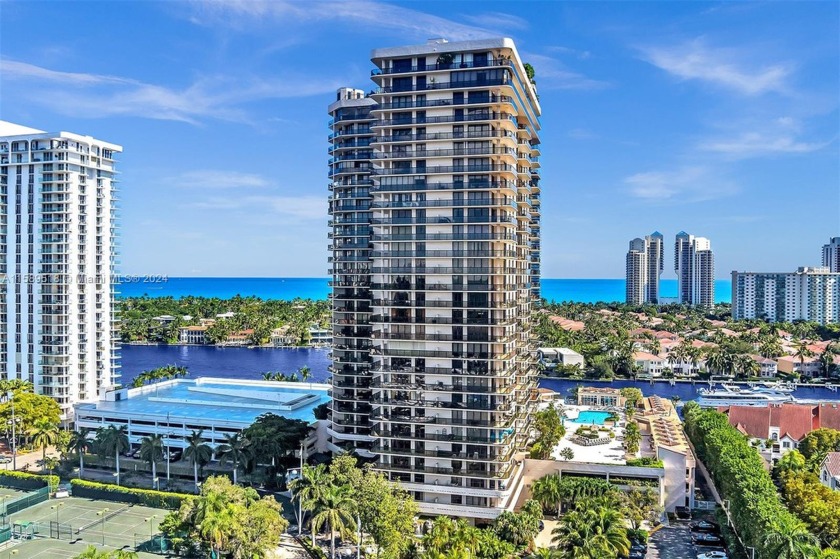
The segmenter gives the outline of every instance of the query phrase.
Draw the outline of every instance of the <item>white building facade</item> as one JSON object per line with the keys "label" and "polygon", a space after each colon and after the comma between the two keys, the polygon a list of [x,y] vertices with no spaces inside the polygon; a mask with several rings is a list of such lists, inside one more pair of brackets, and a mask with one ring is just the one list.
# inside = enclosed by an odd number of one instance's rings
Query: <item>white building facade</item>
{"label": "white building facade", "polygon": [[676,235],[674,266],[678,282],[678,299],[679,303],[708,307],[713,306],[715,301],[715,275],[714,256],[709,239],[691,235],[681,232]]}
{"label": "white building facade", "polygon": [[643,238],[637,238],[630,241],[629,248],[626,258],[626,303],[640,305],[646,303],[659,303],[660,295],[660,277],[664,267],[663,250],[663,236],[657,231]]}
{"label": "white building facade", "polygon": [[115,312],[117,211],[116,204],[115,155],[122,151],[122,146],[67,132],[50,133],[0,121],[0,273],[4,280],[0,289],[0,378],[32,381],[36,392],[53,397],[60,404],[62,420],[72,420],[74,403],[97,398],[99,390],[114,385],[119,375]]}
{"label": "white building facade", "polygon": [[785,321],[804,320],[827,324],[840,322],[840,273],[831,271],[825,267],[801,267],[795,272],[784,273],[732,272],[732,311],[734,319],[752,319],[757,318],[772,321]]}
{"label": "white building facade", "polygon": [[[511,506],[522,468],[512,457],[526,443],[528,408],[535,403],[535,365],[530,338],[530,307],[539,292],[539,106],[534,89],[511,39],[488,39],[453,43],[434,39],[423,45],[378,49],[372,53],[374,90],[368,97],[339,98],[329,109],[332,114],[333,316],[334,333],[332,429],[336,446],[377,456],[376,467],[411,491],[423,514],[491,519]],[[341,139],[353,130],[365,133],[344,144]]]}

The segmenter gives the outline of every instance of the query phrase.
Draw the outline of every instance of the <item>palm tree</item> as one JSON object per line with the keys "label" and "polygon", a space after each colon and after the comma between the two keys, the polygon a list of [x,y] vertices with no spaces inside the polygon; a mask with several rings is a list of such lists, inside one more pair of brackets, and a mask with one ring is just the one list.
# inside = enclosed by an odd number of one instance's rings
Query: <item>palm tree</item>
{"label": "palm tree", "polygon": [[91,449],[91,441],[87,438],[91,430],[88,428],[83,427],[79,430],[72,433],[70,443],[70,448],[78,454],[79,460],[79,476],[84,477],[84,452]]}
{"label": "palm tree", "polygon": [[192,431],[191,435],[186,438],[187,446],[184,452],[184,457],[192,461],[194,468],[194,481],[197,494],[198,492],[198,469],[199,463],[205,464],[212,456],[212,450],[208,445],[203,442],[202,436],[203,430]]}
{"label": "palm tree", "polygon": [[585,507],[566,514],[559,525],[552,532],[553,537],[552,541],[558,546],[559,557],[563,559],[599,559],[628,553],[630,545],[621,515],[618,511],[606,507],[590,508]]}
{"label": "palm tree", "polygon": [[299,372],[303,382],[306,382],[310,377],[311,379],[311,369],[307,366],[305,365],[300,368],[299,367],[298,373]]}
{"label": "palm tree", "polygon": [[796,341],[793,345],[795,350],[794,357],[798,358],[800,363],[800,368],[799,372],[802,374],[804,367],[804,360],[813,356],[813,351],[809,348],[806,340],[801,339]]}
{"label": "palm tree", "polygon": [[48,470],[50,476],[52,474],[54,469],[56,469],[60,464],[60,460],[55,457],[48,457],[43,459],[44,468]]}
{"label": "palm tree", "polygon": [[[289,487],[292,492],[292,499],[298,501],[300,513],[299,524],[299,531],[303,524],[303,514],[304,510],[309,511],[313,510],[316,504],[322,497],[323,492],[328,486],[330,482],[330,477],[326,468],[322,463],[314,467],[304,465],[300,477],[289,484]],[[313,548],[315,545],[315,530],[312,530],[312,536]]]}
{"label": "palm tree", "polygon": [[311,521],[313,531],[318,531],[322,526],[326,525],[330,533],[330,558],[335,559],[335,532],[337,531],[343,536],[351,531],[351,527],[355,525],[355,520],[353,512],[356,502],[351,498],[349,488],[347,487],[327,486],[316,505],[315,513]]}
{"label": "palm tree", "polygon": [[558,517],[561,511],[562,493],[561,479],[559,474],[551,474],[543,477],[535,481],[532,486],[532,497],[540,503],[544,510],[547,510],[556,508]]}
{"label": "palm tree", "polygon": [[156,468],[156,462],[163,459],[163,436],[159,434],[152,434],[141,439],[141,448],[140,446],[141,459],[151,464],[152,472],[152,481],[153,487],[157,477]]}
{"label": "palm tree", "polygon": [[112,454],[115,456],[115,461],[117,484],[120,485],[120,455],[130,448],[127,432],[127,426],[123,425],[118,428],[113,425],[103,428],[99,428],[96,435],[98,451],[102,457]]}
{"label": "palm tree", "polygon": [[531,554],[529,559],[556,559],[557,555],[554,549],[548,548],[538,548]]}
{"label": "palm tree", "polygon": [[736,359],[737,368],[742,375],[748,378],[756,375],[760,373],[761,367],[759,363],[749,355],[739,355]]}
{"label": "palm tree", "polygon": [[803,523],[789,515],[784,515],[777,518],[774,529],[764,537],[764,548],[768,556],[777,559],[808,559],[819,557],[820,549],[817,537],[810,533]]}
{"label": "palm tree", "polygon": [[244,462],[250,444],[248,440],[239,433],[225,436],[225,442],[217,448],[217,454],[220,458],[221,465],[224,466],[228,461],[232,462],[233,468],[233,483],[237,484],[237,473],[240,463]]}
{"label": "palm tree", "polygon": [[819,359],[823,374],[826,378],[830,376],[835,367],[835,357],[838,353],[838,347],[834,344],[828,344],[819,356]]}
{"label": "palm tree", "polygon": [[46,461],[46,448],[56,442],[58,438],[59,430],[58,425],[48,420],[43,418],[35,421],[33,427],[28,431],[28,435],[32,438],[32,442],[38,447],[42,448],[42,460]]}

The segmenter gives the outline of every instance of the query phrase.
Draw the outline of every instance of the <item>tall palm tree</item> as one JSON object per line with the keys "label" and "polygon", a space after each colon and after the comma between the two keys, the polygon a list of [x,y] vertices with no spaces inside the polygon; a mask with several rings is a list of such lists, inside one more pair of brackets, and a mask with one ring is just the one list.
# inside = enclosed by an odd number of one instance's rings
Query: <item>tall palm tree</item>
{"label": "tall palm tree", "polygon": [[157,478],[156,465],[158,461],[163,459],[163,436],[159,434],[152,434],[141,439],[141,444],[140,451],[142,460],[150,463],[152,470],[152,483],[154,488],[155,479]]}
{"label": "tall palm tree", "polygon": [[244,462],[250,445],[249,441],[239,433],[225,436],[225,442],[218,447],[217,454],[220,458],[221,465],[224,466],[229,460],[233,466],[233,482],[237,485],[237,474],[240,463]]}
{"label": "tall palm tree", "polygon": [[764,537],[764,548],[768,556],[777,559],[811,559],[820,556],[820,549],[817,537],[810,533],[802,522],[789,515],[784,515],[777,518],[773,531]]}
{"label": "tall palm tree", "polygon": [[186,438],[187,446],[184,452],[184,457],[192,462],[194,467],[194,481],[197,494],[198,492],[198,471],[199,463],[203,464],[210,460],[212,456],[212,450],[202,439],[203,430],[192,431],[191,435]]}
{"label": "tall palm tree", "polygon": [[227,545],[235,519],[234,514],[234,509],[225,494],[214,492],[206,492],[200,500],[195,515],[195,523],[202,537],[209,541],[215,555],[218,556]]}
{"label": "tall palm tree", "polygon": [[124,425],[118,428],[113,425],[103,428],[99,428],[96,435],[97,445],[97,449],[101,456],[114,455],[115,461],[117,484],[120,485],[120,455],[130,448],[127,431],[127,427]]}
{"label": "tall palm tree", "polygon": [[300,367],[298,371],[300,374],[302,381],[305,382],[310,378],[311,378],[311,370],[308,366],[304,365],[305,366]]}
{"label": "tall palm tree", "polygon": [[77,431],[74,431],[71,437],[70,444],[70,448],[78,454],[79,460],[80,477],[84,477],[84,453],[91,449],[92,444],[88,437],[91,430],[88,428],[83,427]]}
{"label": "tall palm tree", "polygon": [[621,514],[616,510],[604,507],[592,508],[585,507],[566,514],[560,523],[552,532],[553,537],[552,541],[558,546],[558,554],[561,559],[600,559],[629,553],[630,545]]}
{"label": "tall palm tree", "polygon": [[32,438],[32,442],[38,447],[42,448],[42,460],[46,461],[46,448],[57,441],[59,433],[59,429],[58,425],[48,420],[43,418],[35,421],[33,427],[28,431],[28,435]]}
{"label": "tall palm tree", "polygon": [[800,375],[804,368],[804,360],[813,356],[813,352],[808,346],[808,341],[800,339],[795,341],[793,345],[795,350],[794,357],[798,358],[800,363]]}
{"label": "tall palm tree", "polygon": [[[304,464],[301,474],[301,477],[291,482],[288,486],[292,492],[292,499],[297,501],[300,513],[299,524],[299,531],[303,524],[303,515],[304,511],[312,511],[321,498],[324,491],[330,484],[330,475],[323,463],[313,467]],[[312,536],[313,548],[315,544],[315,530],[312,530]]]}
{"label": "tall palm tree", "polygon": [[312,530],[317,531],[326,525],[330,533],[330,559],[335,559],[335,533],[338,532],[343,536],[351,532],[355,522],[355,517],[353,513],[355,508],[355,502],[351,497],[349,487],[327,486],[316,505],[315,513],[311,520]]}

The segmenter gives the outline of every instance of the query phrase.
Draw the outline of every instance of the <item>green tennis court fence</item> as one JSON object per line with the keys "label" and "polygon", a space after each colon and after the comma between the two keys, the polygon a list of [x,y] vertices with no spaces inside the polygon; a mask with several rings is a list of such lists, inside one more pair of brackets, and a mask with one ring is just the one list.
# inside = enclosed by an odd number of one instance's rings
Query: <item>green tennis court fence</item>
{"label": "green tennis court fence", "polygon": [[16,499],[7,501],[3,510],[2,520],[3,524],[7,524],[7,517],[12,514],[16,513],[40,503],[48,500],[50,495],[50,487],[43,487],[28,494],[23,495]]}
{"label": "green tennis court fence", "polygon": [[158,554],[164,554],[171,553],[174,547],[171,539],[165,536],[158,534],[151,537],[149,534],[142,534],[134,533],[134,551]]}

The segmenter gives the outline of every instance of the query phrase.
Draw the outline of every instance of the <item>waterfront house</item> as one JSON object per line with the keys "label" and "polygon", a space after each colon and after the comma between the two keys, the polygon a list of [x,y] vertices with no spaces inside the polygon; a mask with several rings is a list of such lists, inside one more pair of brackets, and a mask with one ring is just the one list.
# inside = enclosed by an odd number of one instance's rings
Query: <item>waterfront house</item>
{"label": "waterfront house", "polygon": [[206,334],[208,327],[206,326],[193,325],[179,328],[179,343],[195,345],[202,345],[207,343]]}
{"label": "waterfront house", "polygon": [[290,334],[290,328],[288,324],[274,330],[272,330],[270,340],[271,345],[275,347],[283,347],[295,345],[296,340],[294,336]]}
{"label": "waterfront house", "polygon": [[548,369],[556,368],[558,365],[569,366],[578,365],[582,370],[584,366],[584,357],[580,354],[568,348],[538,348],[537,355],[538,362]]}
{"label": "waterfront house", "polygon": [[775,360],[763,357],[759,355],[751,355],[749,356],[760,365],[759,376],[766,378],[772,378],[777,376],[778,370],[777,362]]}
{"label": "waterfront house", "polygon": [[659,377],[661,376],[666,365],[664,360],[660,357],[651,353],[644,351],[638,351],[633,353],[633,358],[635,365],[639,370],[639,372],[653,377]]}
{"label": "waterfront house", "polygon": [[829,452],[821,463],[819,475],[821,483],[834,490],[840,491],[840,452]]}
{"label": "waterfront house", "polygon": [[807,357],[801,359],[792,355],[785,355],[777,359],[777,368],[779,372],[790,374],[796,373],[803,377],[816,377],[820,376],[822,370],[822,366],[817,356]]}

